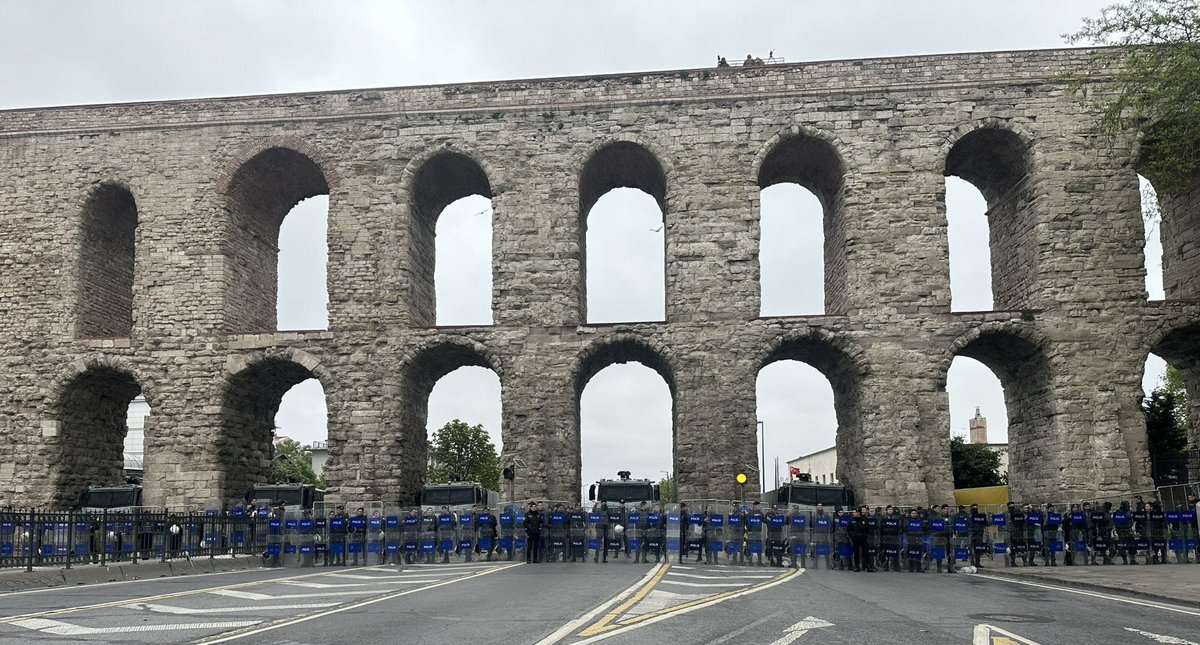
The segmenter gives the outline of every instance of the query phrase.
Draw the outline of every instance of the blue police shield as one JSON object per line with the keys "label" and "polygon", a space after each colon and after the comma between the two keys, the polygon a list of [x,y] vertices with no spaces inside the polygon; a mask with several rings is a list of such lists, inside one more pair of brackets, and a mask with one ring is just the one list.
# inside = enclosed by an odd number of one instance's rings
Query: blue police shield
{"label": "blue police shield", "polygon": [[826,556],[831,555],[832,549],[829,537],[832,532],[833,526],[831,517],[822,513],[821,515],[814,515],[812,522],[813,556]]}
{"label": "blue police shield", "polygon": [[969,533],[970,527],[968,518],[954,518],[952,526],[954,539],[953,550],[953,558],[957,561],[966,561],[970,559],[969,538]]}
{"label": "blue police shield", "polygon": [[809,547],[808,528],[808,519],[807,515],[801,512],[795,512],[790,519],[789,535],[791,546],[791,554],[795,557],[801,557],[806,556]]}
{"label": "blue police shield", "polygon": [[725,515],[721,513],[710,513],[708,516],[708,542],[707,547],[710,552],[720,554],[724,549],[725,521]]}
{"label": "blue police shield", "polygon": [[459,516],[458,531],[458,548],[461,553],[468,553],[472,552],[475,546],[474,514],[464,510]]}
{"label": "blue police shield", "polygon": [[945,559],[947,554],[947,546],[944,540],[946,533],[946,520],[943,518],[930,519],[929,528],[929,532],[931,537],[930,544],[930,559],[937,560]]}
{"label": "blue police shield", "polygon": [[1046,547],[1052,552],[1059,553],[1064,552],[1065,548],[1063,532],[1062,533],[1063,517],[1061,513],[1052,512],[1046,514],[1045,525],[1043,529]]}
{"label": "blue police shield", "polygon": [[991,526],[997,527],[996,540],[993,546],[993,553],[999,555],[1007,554],[1009,545],[1008,540],[1008,532],[1007,517],[1002,513],[991,515]]}
{"label": "blue police shield", "polygon": [[744,538],[745,529],[742,514],[738,512],[732,512],[726,519],[726,537],[725,544],[727,553],[731,555],[741,551]]}
{"label": "blue police shield", "polygon": [[[630,551],[637,552],[641,550],[644,544],[645,539],[641,531],[643,524],[643,515],[640,511],[634,510],[627,513],[624,533]],[[610,526],[610,535],[615,535],[615,526]],[[616,540],[610,540],[610,548],[613,547],[611,543]]]}
{"label": "blue police shield", "polygon": [[705,530],[703,513],[690,513],[687,518],[687,522],[686,537],[689,550],[699,552],[705,548],[704,539]]}

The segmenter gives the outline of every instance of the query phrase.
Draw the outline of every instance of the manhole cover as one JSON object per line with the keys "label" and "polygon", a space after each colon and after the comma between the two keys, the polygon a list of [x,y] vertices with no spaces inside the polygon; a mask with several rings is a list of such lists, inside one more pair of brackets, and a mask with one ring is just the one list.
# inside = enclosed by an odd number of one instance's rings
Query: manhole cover
{"label": "manhole cover", "polygon": [[1046,623],[1053,622],[1053,619],[1045,616],[1028,615],[997,613],[970,614],[968,617],[972,619],[989,622],[1018,623]]}

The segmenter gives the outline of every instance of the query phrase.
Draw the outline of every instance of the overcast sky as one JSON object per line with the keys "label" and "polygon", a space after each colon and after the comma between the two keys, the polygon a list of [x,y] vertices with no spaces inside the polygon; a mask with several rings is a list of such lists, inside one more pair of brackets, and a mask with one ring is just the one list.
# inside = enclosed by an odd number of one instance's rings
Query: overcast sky
{"label": "overcast sky", "polygon": [[[718,53],[733,60],[773,52],[789,61],[1052,47],[1107,1],[1012,1],[1003,3],[908,1],[822,3],[686,2],[285,2],[65,2],[0,0],[0,108],[240,95],[701,67],[713,64]],[[652,199],[633,190],[617,190],[599,201],[588,220],[590,320],[654,320],[663,318],[662,217]],[[658,478],[671,471],[669,391],[649,369],[633,364],[608,368],[593,379],[583,395],[583,482],[629,469],[637,476]],[[820,212],[814,197],[798,187],[784,184],[764,191],[762,198],[763,314],[822,312]],[[438,317],[442,324],[490,323],[490,204],[477,196],[449,206],[438,223]],[[767,465],[832,445],[836,429],[830,385],[814,368],[781,362],[763,370],[758,381],[758,415],[765,425]],[[325,302],[318,296],[325,268],[311,258],[323,256],[326,198],[313,198],[286,219],[281,236],[280,323],[283,328],[322,328]],[[970,185],[950,178],[947,187],[955,310],[988,309],[991,301],[983,200]],[[430,429],[455,417],[484,424],[500,447],[499,381],[487,370],[466,368],[444,378],[430,399]],[[992,441],[1006,440],[1006,417],[999,383],[987,369],[969,359],[956,359],[949,376],[953,432],[962,434],[977,405],[989,419]],[[287,396],[277,421],[284,432],[305,442],[324,439],[324,405],[318,385],[304,383]],[[1161,297],[1159,261],[1150,257],[1151,293]]]}

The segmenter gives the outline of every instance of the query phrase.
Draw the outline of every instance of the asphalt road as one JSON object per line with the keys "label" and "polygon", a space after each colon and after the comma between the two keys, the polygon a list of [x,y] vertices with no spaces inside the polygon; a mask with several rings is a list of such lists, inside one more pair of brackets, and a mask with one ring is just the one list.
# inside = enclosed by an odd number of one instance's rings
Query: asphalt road
{"label": "asphalt road", "polygon": [[42,643],[270,643],[294,645],[336,643],[525,643],[545,645],[577,643],[798,644],[815,641],[823,643],[972,643],[977,624],[993,625],[1024,639],[979,641],[997,643],[1193,643],[1200,640],[1200,610],[1071,589],[957,574],[860,573],[686,564],[638,565],[622,559],[608,564],[564,563],[534,565],[495,563],[301,570],[259,570],[0,594],[0,641]]}

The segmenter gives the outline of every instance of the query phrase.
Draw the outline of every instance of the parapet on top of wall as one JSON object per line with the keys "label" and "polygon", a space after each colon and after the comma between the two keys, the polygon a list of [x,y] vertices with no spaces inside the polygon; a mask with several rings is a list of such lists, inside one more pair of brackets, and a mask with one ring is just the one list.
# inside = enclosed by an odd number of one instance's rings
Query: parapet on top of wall
{"label": "parapet on top of wall", "polygon": [[411,113],[440,113],[554,109],[641,104],[645,102],[689,102],[714,100],[759,100],[779,96],[861,93],[891,90],[942,89],[960,84],[975,88],[995,84],[1063,82],[1075,74],[1098,49],[1076,48],[928,55],[789,63],[757,67],[705,68],[582,76],[295,93],[236,97],[21,109],[0,111],[0,135],[49,134],[101,128],[115,130],[158,129],[261,121],[299,121],[315,118],[366,118]]}

